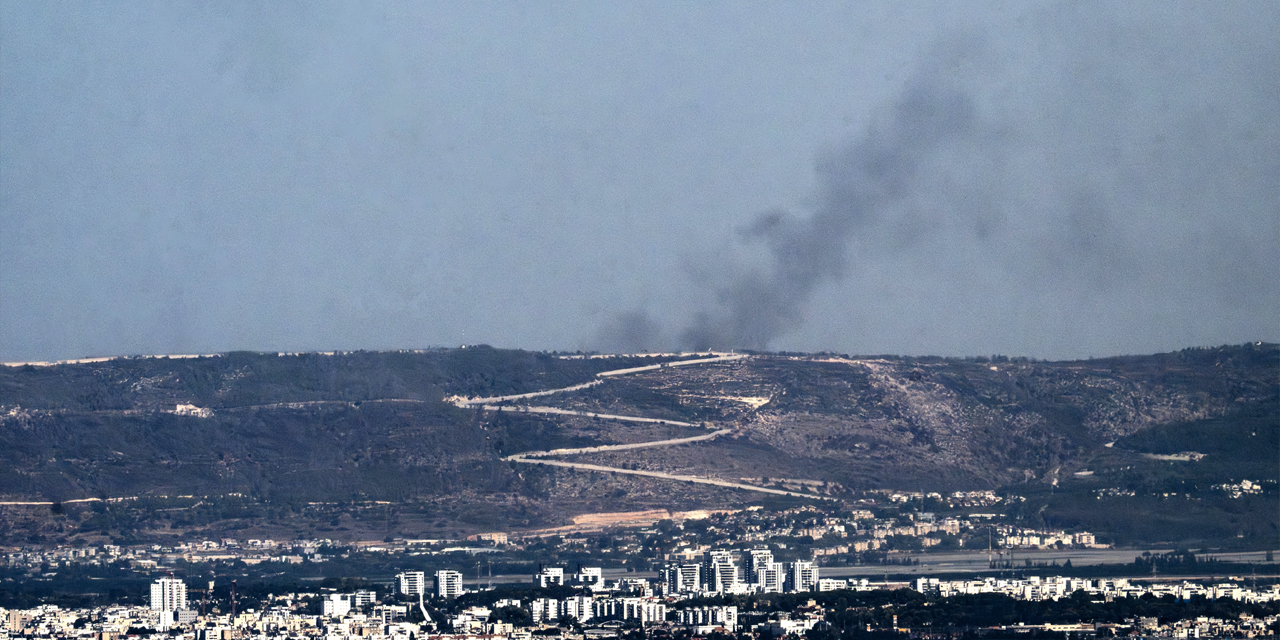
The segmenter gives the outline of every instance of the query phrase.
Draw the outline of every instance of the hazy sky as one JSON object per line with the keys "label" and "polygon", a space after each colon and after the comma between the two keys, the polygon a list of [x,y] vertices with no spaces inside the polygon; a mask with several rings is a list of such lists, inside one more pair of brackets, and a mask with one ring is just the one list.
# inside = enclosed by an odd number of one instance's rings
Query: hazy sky
{"label": "hazy sky", "polygon": [[479,343],[535,349],[627,349],[702,346],[942,355],[1002,354],[1054,358],[1149,352],[1280,337],[1280,2],[1219,2],[481,3],[1,2],[0,7],[0,358],[7,361],[141,353],[405,348]]}

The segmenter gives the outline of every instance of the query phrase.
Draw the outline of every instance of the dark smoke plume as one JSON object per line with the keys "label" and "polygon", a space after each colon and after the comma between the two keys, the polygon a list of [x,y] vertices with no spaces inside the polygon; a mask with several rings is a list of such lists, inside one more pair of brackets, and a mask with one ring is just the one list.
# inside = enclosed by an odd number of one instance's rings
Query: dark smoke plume
{"label": "dark smoke plume", "polygon": [[646,312],[636,310],[619,313],[597,329],[593,344],[598,348],[617,353],[636,353],[660,350],[665,346],[661,328]]}
{"label": "dark smoke plume", "polygon": [[683,348],[739,348],[762,349],[797,322],[818,285],[844,276],[850,260],[851,244],[858,233],[908,196],[922,164],[951,141],[968,136],[975,126],[975,110],[970,96],[947,84],[920,80],[909,86],[884,121],[860,138],[824,158],[818,165],[819,189],[815,211],[807,219],[776,211],[761,215],[744,232],[745,239],[765,245],[773,262],[768,270],[736,274],[731,282],[717,291],[718,308],[701,312],[679,338]]}

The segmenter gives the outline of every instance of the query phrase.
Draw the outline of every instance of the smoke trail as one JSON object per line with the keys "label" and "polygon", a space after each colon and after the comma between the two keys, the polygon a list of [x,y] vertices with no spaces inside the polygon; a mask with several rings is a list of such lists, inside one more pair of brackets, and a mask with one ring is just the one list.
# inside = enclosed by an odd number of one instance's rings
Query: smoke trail
{"label": "smoke trail", "polygon": [[922,164],[954,140],[968,136],[975,128],[975,108],[969,95],[946,83],[926,77],[916,79],[893,106],[884,122],[870,128],[862,137],[824,158],[818,165],[819,190],[816,209],[808,219],[777,211],[762,214],[743,232],[747,240],[763,244],[773,259],[769,270],[741,273],[716,291],[718,307],[701,312],[679,337],[683,347],[699,349],[736,347],[762,349],[799,320],[816,288],[822,283],[842,278],[848,267],[852,241],[861,230],[876,222],[890,208],[909,196]]}
{"label": "smoke trail", "polygon": [[635,353],[664,349],[668,341],[663,337],[660,325],[644,311],[632,310],[615,315],[597,329],[592,342],[593,347],[616,353]]}

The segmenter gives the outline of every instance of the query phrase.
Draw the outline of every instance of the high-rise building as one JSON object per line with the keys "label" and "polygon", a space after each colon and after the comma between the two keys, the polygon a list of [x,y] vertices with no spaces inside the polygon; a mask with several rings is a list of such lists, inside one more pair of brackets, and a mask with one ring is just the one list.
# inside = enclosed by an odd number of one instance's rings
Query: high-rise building
{"label": "high-rise building", "polygon": [[766,548],[757,548],[747,551],[745,558],[746,563],[745,570],[745,580],[753,589],[762,590],[765,576],[765,570],[769,564],[773,562],[773,556],[771,551]]}
{"label": "high-rise building", "polygon": [[585,622],[589,620],[593,617],[593,599],[589,596],[572,596],[563,600],[563,605],[562,609],[563,617],[571,617],[580,622]]}
{"label": "high-rise building", "polygon": [[779,562],[769,562],[760,570],[761,578],[759,585],[759,590],[768,593],[781,593],[784,589],[786,573],[783,564]]}
{"label": "high-rise building", "polygon": [[737,592],[739,583],[737,563],[732,552],[727,550],[711,550],[707,552],[704,565],[705,589],[710,592],[717,593]]}
{"label": "high-rise building", "polygon": [[455,598],[463,593],[462,582],[462,573],[450,570],[441,570],[436,572],[436,596],[443,598]]}
{"label": "high-rise building", "polygon": [[802,561],[797,561],[790,564],[790,570],[787,575],[786,588],[787,592],[801,592],[813,590],[818,581],[818,569],[812,562]]}
{"label": "high-rise building", "polygon": [[531,614],[532,620],[536,623],[543,623],[558,620],[561,615],[562,602],[558,600],[547,598],[535,598],[530,601],[529,609]]}
{"label": "high-rise building", "polygon": [[407,571],[397,575],[398,584],[400,593],[407,596],[417,596],[425,594],[425,572],[419,571]]}
{"label": "high-rise building", "polygon": [[187,608],[187,587],[182,580],[174,578],[160,578],[151,585],[150,608],[157,611],[175,611]]}
{"label": "high-rise building", "polygon": [[686,593],[688,594],[695,593],[701,590],[701,566],[696,564],[669,564],[660,571],[660,578],[666,594]]}

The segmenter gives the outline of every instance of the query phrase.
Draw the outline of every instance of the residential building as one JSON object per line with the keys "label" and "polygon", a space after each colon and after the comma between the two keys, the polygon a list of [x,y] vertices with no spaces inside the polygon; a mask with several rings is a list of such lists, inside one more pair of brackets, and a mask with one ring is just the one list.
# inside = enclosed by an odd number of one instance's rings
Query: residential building
{"label": "residential building", "polygon": [[355,608],[360,608],[369,605],[375,604],[377,600],[375,591],[369,590],[360,590],[353,593],[352,603]]}
{"label": "residential building", "polygon": [[669,564],[660,573],[660,579],[667,594],[686,593],[691,594],[701,590],[701,567],[696,564]]}
{"label": "residential building", "polygon": [[621,620],[637,620],[641,625],[645,625],[664,622],[666,617],[666,606],[658,601],[646,598],[621,598],[622,610]]}
{"label": "residential building", "polygon": [[714,593],[730,593],[738,591],[739,584],[738,567],[732,552],[727,550],[709,550],[704,561],[705,590]]}
{"label": "residential building", "polygon": [[767,593],[782,593],[784,589],[786,576],[786,572],[782,563],[778,562],[768,562],[760,571],[760,581],[758,585],[758,590]]}
{"label": "residential building", "polygon": [[695,627],[695,633],[706,633],[715,628],[722,628],[730,633],[737,632],[737,606],[713,606],[691,608],[676,611],[675,623]]}
{"label": "residential building", "polygon": [[544,623],[556,621],[561,617],[561,608],[562,602],[558,600],[546,598],[536,598],[531,600],[529,608],[533,622],[538,623]]}
{"label": "residential building", "polygon": [[542,588],[546,588],[552,585],[564,585],[564,569],[559,567],[543,567],[538,573],[533,576],[533,583]]}
{"label": "residential building", "polygon": [[436,572],[436,595],[441,598],[455,598],[464,592],[462,585],[462,573],[450,570],[441,570]]}
{"label": "residential building", "polygon": [[562,613],[565,618],[571,617],[581,622],[585,622],[589,620],[593,617],[593,598],[586,596],[574,596],[563,600]]}
{"label": "residential building", "polygon": [[424,595],[426,590],[425,581],[425,572],[419,571],[406,571],[396,576],[401,594],[412,597]]}
{"label": "residential building", "polygon": [[174,578],[160,578],[151,585],[150,598],[150,609],[157,611],[175,611],[187,608],[187,587],[182,580]]}
{"label": "residential building", "polygon": [[352,594],[329,594],[322,602],[322,615],[327,616],[340,617],[349,613],[352,608]]}
{"label": "residential building", "polygon": [[597,567],[580,567],[578,571],[575,575],[575,582],[580,585],[592,589],[593,591],[602,589],[604,585],[601,568]]}
{"label": "residential building", "polygon": [[785,587],[787,592],[798,592],[811,591],[817,585],[818,579],[818,569],[812,562],[802,561],[797,561],[790,564],[790,570],[787,575],[786,583]]}
{"label": "residential building", "polygon": [[766,548],[757,548],[747,551],[745,558],[746,582],[753,588],[757,590],[763,590],[763,583],[768,565],[774,562],[772,552]]}

